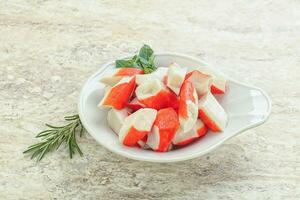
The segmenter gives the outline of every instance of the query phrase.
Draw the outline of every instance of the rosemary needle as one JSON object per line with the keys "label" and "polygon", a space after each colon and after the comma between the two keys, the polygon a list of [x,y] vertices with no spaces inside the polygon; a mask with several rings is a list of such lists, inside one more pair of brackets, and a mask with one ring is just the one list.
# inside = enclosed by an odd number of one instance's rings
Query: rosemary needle
{"label": "rosemary needle", "polygon": [[60,147],[62,143],[66,144],[68,148],[70,159],[77,152],[82,156],[83,154],[78,145],[76,138],[76,134],[79,129],[79,136],[81,137],[83,133],[84,129],[83,125],[82,125],[80,120],[79,115],[74,115],[70,116],[66,116],[64,119],[69,123],[63,126],[55,126],[48,124],[45,125],[50,128],[37,134],[36,138],[41,138],[42,140],[41,142],[31,145],[22,153],[27,154],[31,154],[31,159],[35,158],[39,161],[48,153],[54,150],[56,150]]}

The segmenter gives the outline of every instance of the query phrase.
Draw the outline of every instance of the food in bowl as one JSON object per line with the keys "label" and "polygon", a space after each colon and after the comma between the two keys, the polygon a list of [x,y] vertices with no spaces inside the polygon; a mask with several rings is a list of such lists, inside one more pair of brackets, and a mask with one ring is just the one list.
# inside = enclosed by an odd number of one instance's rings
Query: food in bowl
{"label": "food in bowl", "polygon": [[[175,148],[182,148],[192,142],[205,136],[209,130],[214,133],[222,132],[225,128],[228,121],[228,117],[226,112],[214,96],[216,94],[220,95],[226,93],[226,79],[221,75],[200,67],[189,71],[187,66],[181,66],[176,63],[171,63],[170,66],[156,68],[151,60],[153,60],[153,53],[143,54],[138,62],[134,56],[131,60],[127,60],[119,62],[119,66],[123,64],[120,68],[116,68],[100,80],[107,87],[104,96],[99,104],[100,108],[109,109],[107,116],[107,125],[118,135],[120,143],[126,146],[143,148],[159,152],[164,152],[169,151]],[[143,63],[148,62],[147,65],[136,65],[142,60]]]}

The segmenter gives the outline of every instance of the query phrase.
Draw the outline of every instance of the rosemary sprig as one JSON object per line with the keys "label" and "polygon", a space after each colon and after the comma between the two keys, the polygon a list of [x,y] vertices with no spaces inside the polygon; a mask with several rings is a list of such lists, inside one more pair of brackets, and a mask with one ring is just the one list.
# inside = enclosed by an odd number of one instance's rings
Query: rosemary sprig
{"label": "rosemary sprig", "polygon": [[69,153],[71,159],[77,150],[81,157],[83,154],[79,147],[76,138],[76,134],[80,129],[79,134],[80,138],[83,134],[84,128],[80,120],[79,115],[74,115],[72,116],[67,116],[63,118],[69,123],[63,126],[55,126],[48,124],[45,125],[50,128],[37,134],[36,138],[41,138],[42,140],[41,142],[34,144],[30,146],[23,152],[24,154],[28,153],[31,154],[31,159],[35,158],[39,161],[48,153],[54,150],[56,150],[60,147],[62,143],[66,143],[67,147],[68,147]]}

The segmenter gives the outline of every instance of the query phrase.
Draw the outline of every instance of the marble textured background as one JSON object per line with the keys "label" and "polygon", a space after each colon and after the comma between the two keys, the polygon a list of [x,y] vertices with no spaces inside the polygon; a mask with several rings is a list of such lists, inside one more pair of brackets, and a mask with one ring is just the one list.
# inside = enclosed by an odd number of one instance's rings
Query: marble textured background
{"label": "marble textured background", "polygon": [[[217,0],[207,1],[189,0],[156,1],[110,0],[101,1],[91,0],[1,0],[0,6],[0,199],[300,199],[300,38],[300,0],[267,1]],[[76,104],[80,89],[85,80],[105,62],[135,51],[144,43],[148,43],[157,51],[173,51],[193,55],[220,68],[220,70],[238,80],[253,84],[266,90],[272,99],[273,103],[272,114],[267,123],[259,127],[248,131],[232,139],[216,150],[203,157],[184,162],[171,164],[157,164],[133,161],[116,155],[101,147],[87,133],[79,142],[86,156],[69,159],[65,149],[50,155],[38,164],[23,155],[22,151],[35,141],[34,137],[36,133],[44,128],[43,122],[61,122],[64,115],[76,113]]]}

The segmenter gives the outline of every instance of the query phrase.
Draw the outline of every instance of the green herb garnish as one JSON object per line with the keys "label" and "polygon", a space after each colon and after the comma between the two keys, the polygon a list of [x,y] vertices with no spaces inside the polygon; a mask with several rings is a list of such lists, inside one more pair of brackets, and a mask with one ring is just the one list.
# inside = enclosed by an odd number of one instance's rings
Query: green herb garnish
{"label": "green herb garnish", "polygon": [[154,56],[153,51],[150,46],[145,44],[141,49],[140,49],[138,54],[134,56],[130,59],[116,60],[116,67],[118,68],[122,68],[133,67],[142,69],[146,74],[155,71],[157,68],[154,63]]}
{"label": "green herb garnish", "polygon": [[75,115],[69,116],[63,118],[70,123],[63,126],[54,126],[47,124],[46,125],[49,129],[41,132],[37,134],[36,138],[41,138],[42,141],[33,145],[29,146],[23,153],[27,153],[31,154],[31,159],[36,158],[38,162],[43,158],[46,153],[50,152],[59,148],[62,143],[65,143],[68,147],[69,155],[71,159],[76,152],[76,151],[82,156],[83,154],[79,147],[77,143],[76,137],[76,133],[79,132],[79,136],[81,137],[83,133],[84,128],[80,120],[79,115]]}
{"label": "green herb garnish", "polygon": [[[63,143],[67,145],[69,153],[70,159],[77,152],[82,156],[83,154],[78,145],[76,136],[77,132],[81,138],[84,128],[80,120],[79,115],[74,115],[72,116],[68,116],[64,118],[69,123],[63,126],[54,126],[47,124],[45,125],[50,128],[37,134],[36,138],[41,138],[41,142],[34,144],[28,147],[23,153],[26,154],[31,154],[31,159],[37,158],[35,159],[39,162],[46,154],[50,152],[58,149]],[[127,60],[116,60],[115,62],[117,68],[133,67],[142,69],[146,74],[155,71],[156,67],[154,63],[154,57],[153,50],[147,45],[145,45],[140,49],[138,54]]]}

